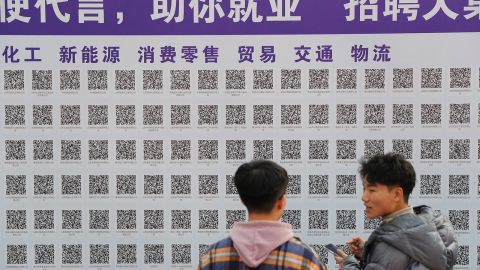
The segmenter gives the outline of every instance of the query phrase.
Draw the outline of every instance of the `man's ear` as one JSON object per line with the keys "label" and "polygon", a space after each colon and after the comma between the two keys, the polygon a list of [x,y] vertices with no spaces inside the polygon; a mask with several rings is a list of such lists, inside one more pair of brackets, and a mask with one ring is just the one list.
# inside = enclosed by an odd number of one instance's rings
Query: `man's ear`
{"label": "man's ear", "polygon": [[399,187],[395,187],[393,193],[394,191],[394,200],[398,202],[404,199],[404,195],[403,188]]}
{"label": "man's ear", "polygon": [[278,204],[279,209],[284,209],[286,206],[286,194],[283,194],[281,198],[277,201],[277,206]]}

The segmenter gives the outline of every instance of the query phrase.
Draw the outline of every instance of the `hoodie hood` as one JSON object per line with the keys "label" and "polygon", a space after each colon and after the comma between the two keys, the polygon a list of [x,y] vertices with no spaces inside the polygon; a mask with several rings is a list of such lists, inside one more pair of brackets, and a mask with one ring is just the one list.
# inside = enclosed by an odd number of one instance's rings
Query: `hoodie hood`
{"label": "hoodie hood", "polygon": [[289,240],[293,237],[292,226],[289,224],[280,222],[264,221],[251,221],[253,222],[237,223],[235,224],[230,235],[234,247],[245,264],[250,267],[256,267],[264,261],[272,251]]}

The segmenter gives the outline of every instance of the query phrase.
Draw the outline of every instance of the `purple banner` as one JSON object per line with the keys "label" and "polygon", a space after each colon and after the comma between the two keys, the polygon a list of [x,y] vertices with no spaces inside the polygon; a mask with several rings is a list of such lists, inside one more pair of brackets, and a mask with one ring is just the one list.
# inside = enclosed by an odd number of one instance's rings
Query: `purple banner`
{"label": "purple banner", "polygon": [[0,0],[0,35],[251,35],[274,34],[355,34],[378,33],[429,33],[452,32],[480,32],[480,1],[456,0],[235,0],[59,0],[55,1],[39,0],[28,0],[18,1]]}

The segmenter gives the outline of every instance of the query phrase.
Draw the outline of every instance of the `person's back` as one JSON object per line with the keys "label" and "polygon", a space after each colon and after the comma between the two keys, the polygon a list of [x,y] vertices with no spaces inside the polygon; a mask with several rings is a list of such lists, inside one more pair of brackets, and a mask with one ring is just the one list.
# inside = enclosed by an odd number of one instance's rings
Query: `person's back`
{"label": "person's back", "polygon": [[236,223],[228,237],[213,244],[201,258],[197,269],[204,270],[254,269],[267,270],[271,269],[284,270],[322,270],[327,268],[318,258],[314,251],[293,234],[291,224],[279,222],[286,204],[286,189],[288,181],[287,172],[280,166],[270,161],[259,160],[244,164],[240,166],[234,176],[234,182],[243,204],[247,207],[249,215],[248,222]]}

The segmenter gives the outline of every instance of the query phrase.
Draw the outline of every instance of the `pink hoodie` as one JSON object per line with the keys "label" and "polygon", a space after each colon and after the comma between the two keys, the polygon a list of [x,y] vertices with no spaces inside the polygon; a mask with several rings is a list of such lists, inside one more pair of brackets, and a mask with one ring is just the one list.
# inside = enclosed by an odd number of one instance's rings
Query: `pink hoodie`
{"label": "pink hoodie", "polygon": [[256,267],[262,263],[274,249],[275,249],[286,242],[293,237],[292,226],[289,224],[280,222],[264,221],[250,221],[252,222],[238,223],[235,224],[230,235],[233,242],[234,247],[245,264],[250,267]]}

